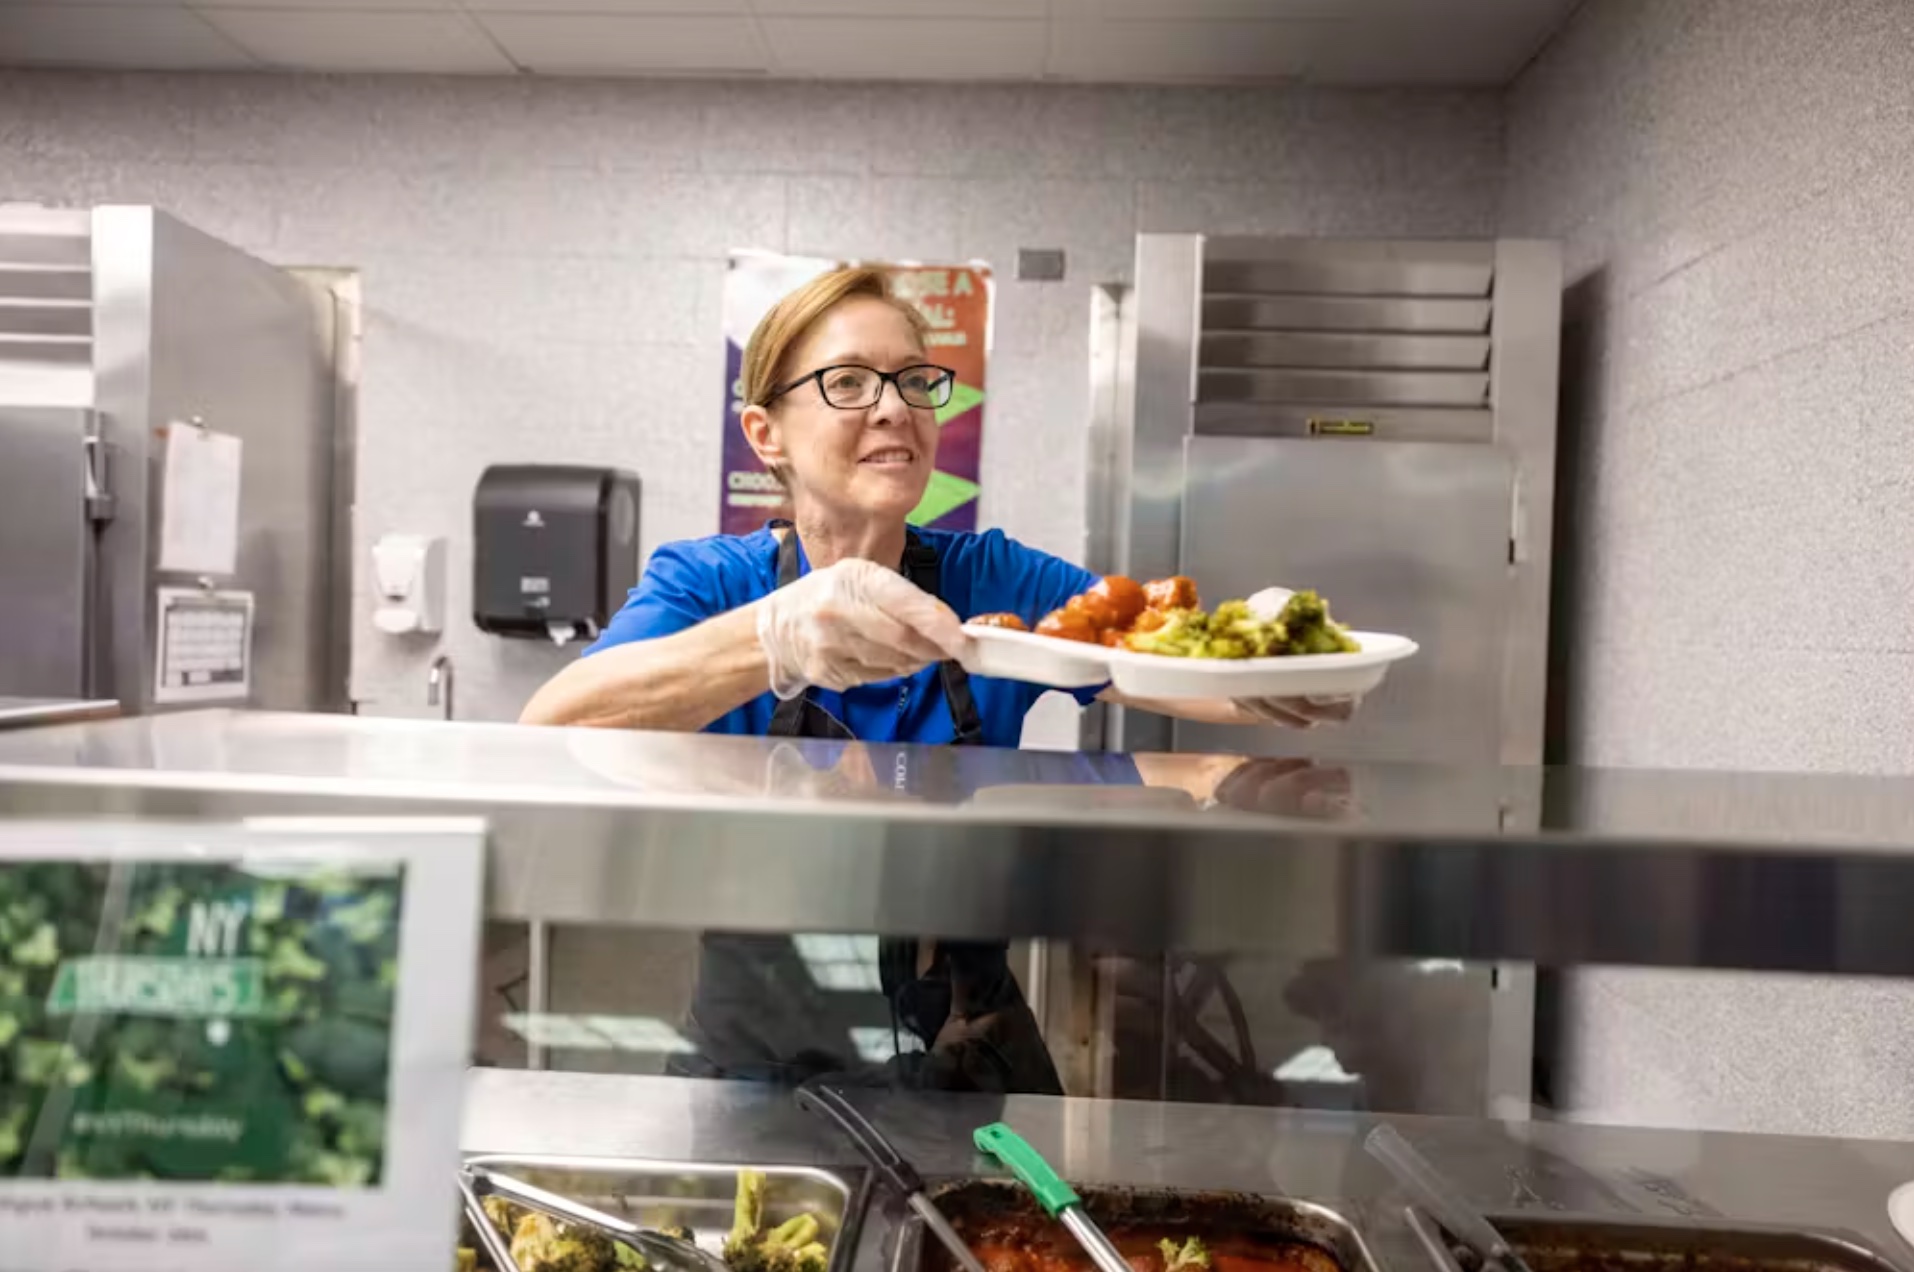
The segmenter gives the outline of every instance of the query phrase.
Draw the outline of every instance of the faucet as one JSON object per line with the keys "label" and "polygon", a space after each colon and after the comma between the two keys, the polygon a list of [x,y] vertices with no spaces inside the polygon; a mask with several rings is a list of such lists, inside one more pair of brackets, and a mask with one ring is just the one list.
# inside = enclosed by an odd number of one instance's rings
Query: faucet
{"label": "faucet", "polygon": [[448,654],[440,653],[434,659],[429,667],[426,705],[441,707],[441,720],[450,721],[453,717],[454,668],[452,659]]}

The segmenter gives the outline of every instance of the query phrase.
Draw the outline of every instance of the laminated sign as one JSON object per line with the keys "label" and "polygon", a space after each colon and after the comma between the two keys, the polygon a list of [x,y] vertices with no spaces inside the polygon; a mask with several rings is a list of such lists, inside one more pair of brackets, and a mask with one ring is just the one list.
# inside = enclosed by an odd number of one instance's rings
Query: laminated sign
{"label": "laminated sign", "polygon": [[0,1268],[57,1269],[430,1266],[449,1262],[455,1221],[449,1180],[457,1161],[458,1100],[471,1022],[483,836],[477,824],[435,822],[422,827],[267,835],[238,830],[0,825]]}

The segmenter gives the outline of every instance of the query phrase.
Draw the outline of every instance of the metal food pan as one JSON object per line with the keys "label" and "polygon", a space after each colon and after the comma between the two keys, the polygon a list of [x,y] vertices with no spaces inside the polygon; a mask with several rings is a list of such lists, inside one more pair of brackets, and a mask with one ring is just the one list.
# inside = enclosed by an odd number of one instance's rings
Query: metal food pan
{"label": "metal food pan", "polygon": [[769,1228],[808,1211],[819,1219],[822,1240],[830,1246],[829,1272],[851,1272],[863,1209],[865,1181],[862,1172],[842,1172],[787,1165],[744,1166],[732,1164],[666,1162],[637,1159],[483,1154],[467,1157],[466,1165],[486,1168],[647,1227],[681,1226],[691,1231],[698,1245],[717,1254],[730,1230],[739,1171],[754,1168],[765,1176],[765,1227]]}
{"label": "metal food pan", "polygon": [[[1344,1272],[1379,1272],[1378,1264],[1355,1226],[1341,1212],[1304,1200],[1234,1193],[1082,1186],[1078,1190],[1090,1217],[1108,1230],[1145,1226],[1209,1237],[1222,1234],[1250,1236],[1275,1243],[1296,1242],[1314,1246],[1330,1256]],[[960,1234],[969,1234],[985,1224],[1027,1214],[1033,1224],[1053,1225],[1023,1188],[1005,1181],[957,1181],[931,1190],[934,1200]],[[921,1222],[913,1218],[904,1224],[894,1254],[891,1272],[948,1272],[950,1261],[940,1246],[928,1239]]]}
{"label": "metal food pan", "polygon": [[1515,1213],[1491,1216],[1492,1222],[1535,1272],[1903,1272],[1903,1268],[1853,1234],[1711,1220],[1585,1217]]}

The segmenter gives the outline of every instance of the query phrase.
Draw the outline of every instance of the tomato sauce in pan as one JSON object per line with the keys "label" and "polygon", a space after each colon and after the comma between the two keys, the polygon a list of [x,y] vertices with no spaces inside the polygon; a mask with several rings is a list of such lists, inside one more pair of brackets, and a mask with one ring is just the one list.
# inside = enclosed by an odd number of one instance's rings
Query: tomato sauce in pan
{"label": "tomato sauce in pan", "polygon": [[[1062,1227],[1032,1232],[1033,1224],[992,1224],[983,1231],[964,1235],[987,1272],[1096,1272],[1089,1258]],[[1238,1234],[1206,1239],[1210,1255],[1210,1272],[1342,1272],[1333,1256],[1313,1245]],[[1106,1234],[1135,1272],[1167,1272],[1159,1242],[1167,1238],[1180,1242],[1192,1233],[1189,1228],[1113,1227]]]}

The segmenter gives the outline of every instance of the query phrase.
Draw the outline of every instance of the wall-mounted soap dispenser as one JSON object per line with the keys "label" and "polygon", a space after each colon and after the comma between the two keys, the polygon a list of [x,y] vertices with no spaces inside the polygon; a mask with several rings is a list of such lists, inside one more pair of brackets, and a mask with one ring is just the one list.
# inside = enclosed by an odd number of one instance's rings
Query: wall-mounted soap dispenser
{"label": "wall-mounted soap dispenser", "polygon": [[379,630],[392,635],[435,634],[443,629],[445,585],[445,542],[441,538],[396,533],[383,535],[372,547],[377,601],[372,620]]}
{"label": "wall-mounted soap dispenser", "polygon": [[562,646],[575,639],[594,639],[625,600],[639,573],[638,537],[639,478],[625,470],[555,465],[502,465],[484,470],[474,497],[474,621],[481,630],[501,636],[550,639]]}

